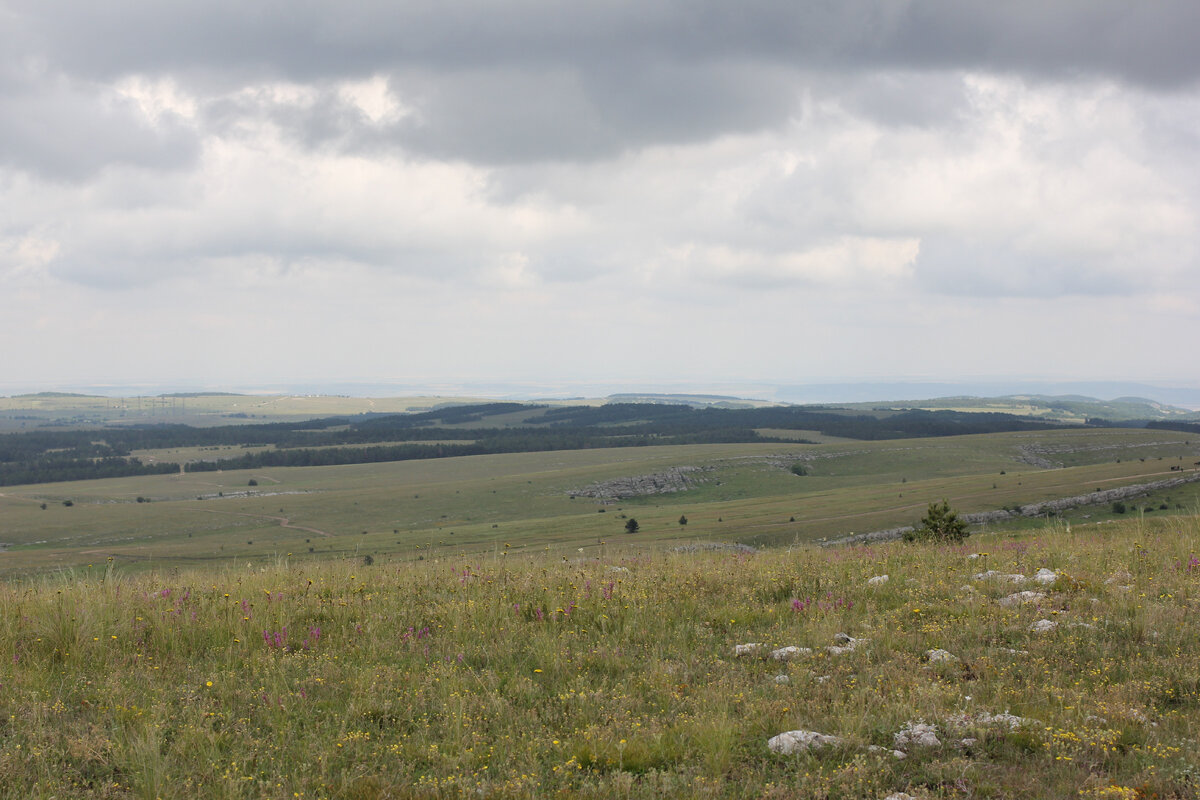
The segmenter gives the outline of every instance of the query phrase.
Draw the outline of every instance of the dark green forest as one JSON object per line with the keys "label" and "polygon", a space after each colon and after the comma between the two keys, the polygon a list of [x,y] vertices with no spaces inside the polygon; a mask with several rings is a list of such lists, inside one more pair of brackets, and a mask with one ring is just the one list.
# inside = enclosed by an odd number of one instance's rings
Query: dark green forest
{"label": "dark green forest", "polygon": [[[298,422],[202,427],[171,424],[64,431],[34,431],[0,435],[0,485],[8,485],[177,472],[181,465],[168,463],[145,464],[130,455],[135,451],[190,447],[240,446],[248,451],[241,456],[184,463],[186,471],[367,463],[502,453],[702,443],[804,442],[803,438],[776,439],[759,433],[759,429],[798,430],[860,440],[876,440],[1048,429],[1062,426],[1009,414],[910,410],[867,413],[829,407],[775,407],[748,409],[696,408],[684,405],[613,403],[597,406],[551,407],[513,403],[492,403],[449,407],[420,413],[331,417]],[[524,411],[524,421],[515,426],[501,424],[496,418]]]}

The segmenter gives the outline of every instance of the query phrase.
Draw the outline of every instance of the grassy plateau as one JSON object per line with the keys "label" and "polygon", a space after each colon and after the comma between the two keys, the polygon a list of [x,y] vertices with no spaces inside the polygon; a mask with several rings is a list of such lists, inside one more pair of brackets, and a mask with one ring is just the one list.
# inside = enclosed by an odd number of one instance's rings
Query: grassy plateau
{"label": "grassy plateau", "polygon": [[[888,544],[842,548],[801,547],[760,552],[653,552],[608,546],[586,556],[495,555],[367,565],[355,558],[127,573],[113,563],[0,585],[0,797],[382,798],[387,797],[886,797],[1193,798],[1200,787],[1195,761],[1200,701],[1200,521],[1192,515],[1077,527],[1058,522],[1029,533],[978,535],[962,546]],[[838,739],[821,749],[789,756],[771,752],[767,740],[790,729],[815,731]],[[938,742],[924,747],[896,738],[923,722]],[[773,660],[768,650],[792,645],[812,650],[788,661]],[[829,650],[843,633],[858,640],[850,650]],[[738,658],[734,647],[749,642],[764,647]],[[1044,584],[1030,580],[1039,569],[1054,572]]]}

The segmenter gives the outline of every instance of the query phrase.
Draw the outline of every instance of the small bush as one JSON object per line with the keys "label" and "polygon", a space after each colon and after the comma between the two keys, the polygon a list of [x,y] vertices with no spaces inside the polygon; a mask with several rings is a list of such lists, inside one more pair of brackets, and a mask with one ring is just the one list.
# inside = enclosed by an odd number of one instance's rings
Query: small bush
{"label": "small bush", "polygon": [[926,514],[915,529],[905,534],[905,541],[959,542],[970,536],[967,523],[959,519],[957,513],[951,509],[947,500],[940,503],[930,503]]}
{"label": "small bush", "polygon": [[797,461],[791,465],[790,470],[792,473],[798,476],[804,476],[809,475],[807,466],[802,461]]}
{"label": "small bush", "polygon": [[1118,514],[1122,514],[1126,513],[1127,509],[1126,504],[1121,501],[1115,501],[1112,505],[1112,512]]}

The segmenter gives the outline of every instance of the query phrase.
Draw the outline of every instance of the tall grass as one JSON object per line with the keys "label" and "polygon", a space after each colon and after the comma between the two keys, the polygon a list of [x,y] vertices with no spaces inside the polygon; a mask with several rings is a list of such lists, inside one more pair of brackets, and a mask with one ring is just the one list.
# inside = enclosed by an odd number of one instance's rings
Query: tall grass
{"label": "tall grass", "polygon": [[[624,553],[576,562],[498,556],[480,560],[365,565],[356,561],[128,576],[113,570],[0,585],[0,798],[55,797],[879,797],[902,790],[916,797],[1196,797],[1200,779],[1192,763],[1200,727],[1200,522],[1182,516],[1070,530],[1062,525],[1018,538],[980,537],[960,546],[885,545],[831,550],[798,549],[753,555]],[[777,756],[765,747],[768,737],[797,727],[840,736],[843,744],[807,755]],[[938,726],[942,746],[893,756],[893,734],[918,719]],[[811,647],[815,652],[790,662],[733,657],[733,645],[747,642]],[[987,569],[1031,575],[1043,566],[1059,573],[1048,587],[972,579]],[[1027,605],[1001,606],[997,600],[1019,589],[1037,589],[1047,596]],[[839,631],[867,640],[851,653],[826,653]],[[1016,728],[976,723],[985,712],[1023,717]],[[937,647],[958,658],[932,664],[924,654]],[[1039,618],[1059,623],[1047,634],[1029,630]]]}

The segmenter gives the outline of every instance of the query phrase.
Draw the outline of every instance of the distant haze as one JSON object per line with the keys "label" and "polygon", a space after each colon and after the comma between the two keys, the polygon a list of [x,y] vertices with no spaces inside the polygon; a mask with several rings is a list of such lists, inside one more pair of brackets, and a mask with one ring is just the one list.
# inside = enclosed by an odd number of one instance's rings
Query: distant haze
{"label": "distant haze", "polygon": [[28,389],[72,386],[307,386],[522,387],[532,396],[590,386],[625,392],[762,386],[782,399],[821,400],[956,393],[927,387],[1091,384],[1118,381],[1195,388],[1200,360],[1200,2],[1083,0],[708,1],[327,2],[0,0],[0,380]]}

